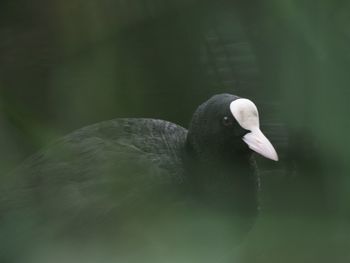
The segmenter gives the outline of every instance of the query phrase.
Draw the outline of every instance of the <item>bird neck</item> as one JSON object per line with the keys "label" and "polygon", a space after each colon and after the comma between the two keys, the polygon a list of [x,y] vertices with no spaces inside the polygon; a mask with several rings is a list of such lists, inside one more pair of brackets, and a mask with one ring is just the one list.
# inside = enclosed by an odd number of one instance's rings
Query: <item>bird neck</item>
{"label": "bird neck", "polygon": [[230,153],[230,155],[223,154],[219,155],[202,152],[195,152],[191,145],[187,144],[184,156],[184,161],[187,174],[188,184],[193,195],[206,205],[220,209],[229,210],[234,213],[239,212],[240,214],[255,215],[257,210],[258,204],[257,192],[258,188],[258,179],[256,175],[255,167],[252,164],[251,154],[236,154]]}

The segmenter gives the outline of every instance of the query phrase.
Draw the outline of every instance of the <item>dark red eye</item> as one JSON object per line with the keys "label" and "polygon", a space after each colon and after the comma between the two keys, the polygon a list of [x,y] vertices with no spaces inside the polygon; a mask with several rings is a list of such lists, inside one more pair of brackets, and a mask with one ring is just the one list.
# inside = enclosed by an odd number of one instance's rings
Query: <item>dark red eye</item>
{"label": "dark red eye", "polygon": [[223,125],[227,127],[232,125],[233,121],[232,123],[232,119],[226,116],[224,118],[223,116],[222,123]]}

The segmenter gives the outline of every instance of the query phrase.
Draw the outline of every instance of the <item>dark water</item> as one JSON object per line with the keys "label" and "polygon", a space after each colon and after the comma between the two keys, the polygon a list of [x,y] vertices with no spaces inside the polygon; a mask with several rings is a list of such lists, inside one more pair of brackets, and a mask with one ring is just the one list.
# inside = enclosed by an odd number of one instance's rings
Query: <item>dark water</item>
{"label": "dark water", "polygon": [[[279,1],[185,1],[181,0],[153,1],[134,0],[128,1],[90,1],[74,0],[69,2],[36,0],[32,1],[17,0],[0,2],[0,170],[3,175],[19,164],[28,156],[58,137],[89,124],[118,117],[150,117],[168,120],[186,127],[196,107],[213,94],[227,92],[254,100],[260,111],[262,128],[276,147],[281,159],[278,165],[259,158],[261,182],[261,214],[257,223],[242,245],[216,262],[244,262],[350,262],[350,182],[349,143],[350,25],[350,4],[345,1],[322,1],[313,2],[297,0]],[[159,262],[184,262],[195,252],[171,257],[157,242]],[[96,248],[95,257],[101,260],[103,253],[106,262],[115,256]],[[45,263],[51,252],[48,248],[42,257]]]}

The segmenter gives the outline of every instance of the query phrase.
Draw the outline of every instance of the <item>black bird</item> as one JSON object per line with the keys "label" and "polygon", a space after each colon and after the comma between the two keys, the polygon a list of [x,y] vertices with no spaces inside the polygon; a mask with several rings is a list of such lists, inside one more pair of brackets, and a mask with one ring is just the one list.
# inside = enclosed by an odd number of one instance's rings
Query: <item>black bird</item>
{"label": "black bird", "polygon": [[[1,244],[0,256],[1,262],[29,262],[28,258],[33,257],[37,263],[41,261],[36,259],[46,251],[62,255],[62,240],[86,244],[93,240],[114,246],[120,262],[147,262],[146,257],[156,263],[155,254],[166,254],[167,258],[184,256],[190,262],[202,262],[205,258],[211,261],[232,247],[234,242],[229,238],[244,234],[251,227],[258,210],[257,192],[258,184],[252,157],[253,151],[277,162],[278,158],[272,145],[259,129],[259,118],[257,109],[252,101],[229,94],[219,94],[200,105],[194,114],[188,130],[170,122],[152,119],[117,119],[103,122],[82,128],[64,137],[49,147],[32,156],[7,177],[8,181],[1,186],[0,215]],[[15,256],[18,261],[11,261]]]}

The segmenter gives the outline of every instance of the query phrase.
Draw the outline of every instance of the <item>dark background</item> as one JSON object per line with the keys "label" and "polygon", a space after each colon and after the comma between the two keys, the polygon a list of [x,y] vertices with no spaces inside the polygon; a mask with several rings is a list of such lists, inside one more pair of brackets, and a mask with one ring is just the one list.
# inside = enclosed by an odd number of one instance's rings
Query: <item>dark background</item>
{"label": "dark background", "polygon": [[262,187],[262,213],[255,227],[234,255],[242,262],[350,262],[350,174],[349,149],[350,19],[350,2],[323,0],[316,1],[286,0],[251,1],[143,0],[98,0],[47,1],[3,0],[0,4],[0,174],[5,174],[19,164],[27,157],[56,138],[88,124],[119,117],[147,117],[165,119],[187,127],[195,107],[215,93],[228,92],[252,99],[260,110],[262,128],[276,147],[282,161],[276,164],[259,158]]}

